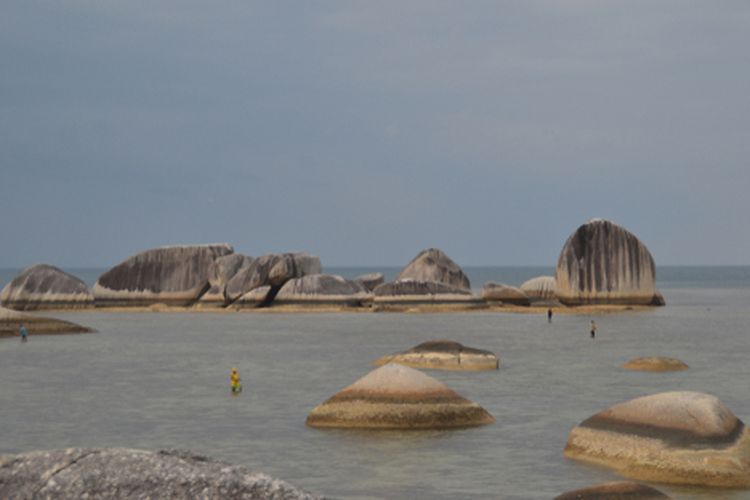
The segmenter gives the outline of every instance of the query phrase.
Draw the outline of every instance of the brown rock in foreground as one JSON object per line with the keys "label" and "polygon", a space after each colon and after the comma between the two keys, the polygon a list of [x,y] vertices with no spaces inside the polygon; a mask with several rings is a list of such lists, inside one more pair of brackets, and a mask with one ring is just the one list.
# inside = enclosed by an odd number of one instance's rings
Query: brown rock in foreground
{"label": "brown rock in foreground", "polygon": [[668,499],[671,498],[656,489],[649,486],[637,483],[624,481],[605,483],[564,493],[554,498],[554,500],[645,500]]}
{"label": "brown rock in foreground", "polygon": [[690,367],[679,359],[664,357],[642,357],[633,359],[622,365],[623,368],[636,371],[662,372],[687,370]]}
{"label": "brown rock in foreground", "polygon": [[53,266],[42,264],[38,264],[25,269],[16,276],[0,291],[0,301],[4,307],[17,310],[70,309],[90,308],[94,306],[94,298],[86,285],[82,280]]}
{"label": "brown rock in foreground", "polygon": [[465,290],[470,290],[470,282],[460,267],[443,252],[439,249],[431,248],[422,251],[407,264],[397,276],[396,281],[410,280],[419,281],[429,281],[441,283]]}
{"label": "brown rock in foreground", "polygon": [[374,370],[312,410],[306,421],[307,425],[315,427],[385,429],[439,429],[471,427],[493,423],[495,419],[480,406],[462,397],[432,377],[409,367],[392,363]]}
{"label": "brown rock in foreground", "polygon": [[750,436],[744,424],[714,396],[698,392],[679,391],[656,394],[638,398],[613,406],[585,420],[570,432],[564,452],[565,456],[608,467],[625,476],[646,481],[721,487],[750,487]]}
{"label": "brown rock in foreground", "polygon": [[3,308],[0,307],[0,337],[8,337],[17,336],[22,323],[30,334],[54,334],[77,333],[91,333],[96,330],[67,321],[33,315]]}
{"label": "brown rock in foreground", "polygon": [[489,351],[467,347],[457,342],[445,340],[424,342],[409,350],[381,357],[372,363],[378,367],[392,362],[415,368],[440,369],[445,370],[468,371],[497,370],[500,363],[495,354]]}

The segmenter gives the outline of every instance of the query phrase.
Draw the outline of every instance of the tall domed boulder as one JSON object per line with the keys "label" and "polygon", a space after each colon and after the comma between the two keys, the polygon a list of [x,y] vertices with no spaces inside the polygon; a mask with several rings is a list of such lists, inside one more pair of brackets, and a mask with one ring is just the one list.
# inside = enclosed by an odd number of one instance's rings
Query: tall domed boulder
{"label": "tall domed boulder", "polygon": [[274,300],[274,305],[303,305],[307,306],[326,305],[361,306],[363,302],[371,298],[371,294],[365,287],[358,283],[336,275],[314,274],[287,281],[280,289]]}
{"label": "tall domed boulder", "polygon": [[209,279],[209,270],[217,258],[234,253],[232,247],[227,244],[168,246],[145,251],[129,258],[101,275],[92,289],[97,306],[148,306],[157,303],[180,306],[190,305],[196,301],[210,288]]}
{"label": "tall domed boulder", "polygon": [[312,274],[319,274],[323,271],[319,258],[305,253],[275,253],[261,256],[254,260],[250,265],[239,270],[228,282],[226,288],[226,295],[229,302],[233,302],[252,290],[264,286],[271,286],[271,300],[283,285],[289,280]]}
{"label": "tall domed boulder", "polygon": [[229,280],[241,269],[249,266],[253,261],[252,257],[241,254],[235,253],[219,257],[212,263],[208,270],[209,290],[200,297],[198,304],[201,307],[222,307],[228,304],[226,296],[226,286]]}
{"label": "tall domed boulder", "polygon": [[526,281],[520,286],[520,290],[532,301],[556,301],[556,282],[554,276],[537,276]]}
{"label": "tall domed boulder", "polygon": [[568,239],[563,247],[559,257],[556,272],[556,294],[561,303],[568,305],[597,304],[614,304],[651,305],[657,292],[655,286],[655,266],[653,258],[644,244],[630,232],[612,222],[596,218],[579,227]]}
{"label": "tall domed boulder", "polygon": [[568,457],[611,468],[624,476],[647,481],[721,487],[750,487],[750,435],[743,422],[715,397],[707,394],[687,391],[677,391],[656,394],[638,398],[613,406],[585,420],[570,432],[564,453]]}
{"label": "tall domed boulder", "polygon": [[372,363],[378,367],[390,363],[396,363],[415,368],[463,371],[497,370],[500,363],[496,355],[490,351],[467,347],[457,342],[446,340],[425,342],[405,351],[381,357]]}
{"label": "tall domed boulder", "polygon": [[0,293],[0,302],[5,307],[18,310],[68,309],[75,309],[93,307],[94,299],[85,283],[76,277],[61,270],[56,267],[44,264],[39,264],[26,268],[11,280]]}
{"label": "tall domed boulder", "polygon": [[442,251],[434,248],[430,248],[422,251],[404,267],[397,277],[396,281],[408,280],[421,281],[431,281],[445,284],[460,289],[470,290],[470,281],[459,266]]}
{"label": "tall domed boulder", "polygon": [[312,410],[307,419],[307,425],[316,427],[387,429],[441,429],[470,427],[494,423],[494,418],[480,406],[462,397],[435,379],[417,370],[398,364],[388,364],[371,372]]}

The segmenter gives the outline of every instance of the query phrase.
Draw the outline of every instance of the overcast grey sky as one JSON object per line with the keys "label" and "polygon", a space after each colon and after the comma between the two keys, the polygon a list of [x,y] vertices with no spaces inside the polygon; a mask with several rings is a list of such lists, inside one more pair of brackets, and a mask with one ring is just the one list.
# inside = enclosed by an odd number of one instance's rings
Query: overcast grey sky
{"label": "overcast grey sky", "polygon": [[236,1],[67,1],[3,0],[0,7],[0,267],[26,266],[40,261],[60,266],[111,266],[137,251],[166,244],[226,241],[250,256],[273,251],[306,250],[321,256],[324,265],[402,265],[424,247],[439,246],[461,265],[553,265],[567,236],[590,217],[610,218],[640,236],[659,264],[750,264],[750,1],[597,0],[256,2]]}

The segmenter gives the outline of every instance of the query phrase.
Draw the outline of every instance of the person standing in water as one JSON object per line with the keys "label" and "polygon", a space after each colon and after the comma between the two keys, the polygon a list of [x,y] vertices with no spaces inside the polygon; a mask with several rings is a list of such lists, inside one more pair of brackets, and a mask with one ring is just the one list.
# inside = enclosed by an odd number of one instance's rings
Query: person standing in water
{"label": "person standing in water", "polygon": [[548,308],[547,315],[548,323],[551,323],[552,319],[553,313],[551,309],[552,308]]}
{"label": "person standing in water", "polygon": [[239,394],[242,390],[241,379],[236,368],[232,368],[230,376],[231,390],[233,394]]}
{"label": "person standing in water", "polygon": [[590,335],[592,339],[594,339],[596,334],[597,326],[594,320],[591,320],[591,326]]}
{"label": "person standing in water", "polygon": [[26,342],[27,340],[28,334],[27,330],[23,324],[21,324],[19,329],[19,333],[22,342]]}

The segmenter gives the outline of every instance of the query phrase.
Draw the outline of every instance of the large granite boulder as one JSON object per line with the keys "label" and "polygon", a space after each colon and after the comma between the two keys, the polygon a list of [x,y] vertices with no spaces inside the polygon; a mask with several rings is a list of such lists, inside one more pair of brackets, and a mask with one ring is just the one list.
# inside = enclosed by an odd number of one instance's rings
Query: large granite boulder
{"label": "large granite boulder", "polygon": [[564,453],[568,457],[611,468],[625,476],[646,481],[724,487],[750,487],[750,436],[744,424],[714,396],[698,392],[680,391],[661,393],[634,399],[611,407],[585,420],[570,432]]}
{"label": "large granite boulder", "polygon": [[14,277],[12,281],[5,286],[0,293],[0,302],[5,307],[18,310],[71,309],[94,307],[94,299],[87,286],[82,280],[53,266],[43,264],[39,264],[27,268]]}
{"label": "large granite boulder", "polygon": [[483,287],[481,295],[483,300],[490,302],[499,302],[509,304],[525,306],[529,306],[531,302],[528,296],[523,291],[518,288],[499,283],[487,282]]}
{"label": "large granite boulder", "polygon": [[621,367],[631,370],[637,371],[660,372],[679,371],[686,370],[690,367],[682,361],[678,359],[666,357],[642,357],[632,359],[623,365]]}
{"label": "large granite boulder", "polygon": [[307,425],[314,427],[387,429],[438,429],[470,427],[492,423],[495,419],[480,406],[462,397],[437,380],[415,369],[392,363],[374,370],[312,410],[306,421]]}
{"label": "large granite boulder", "polygon": [[90,333],[95,331],[95,330],[71,322],[25,313],[0,307],[0,337],[10,337],[19,335],[19,328],[23,323],[29,334],[53,334],[76,333]]}
{"label": "large granite boulder", "polygon": [[280,289],[274,300],[274,305],[304,305],[309,306],[322,305],[361,306],[363,302],[372,299],[372,295],[363,285],[336,275],[314,274],[287,281]]}
{"label": "large granite boulder", "polygon": [[474,304],[482,301],[468,290],[433,281],[400,280],[382,284],[374,289],[374,303],[380,304],[415,305],[428,304]]}
{"label": "large granite boulder", "polygon": [[526,281],[520,286],[520,290],[532,301],[556,301],[556,296],[555,290],[556,288],[556,282],[554,277],[550,276],[537,276]]}
{"label": "large granite boulder", "polygon": [[430,248],[422,251],[407,264],[401,271],[395,281],[411,280],[418,281],[431,281],[446,284],[456,288],[470,290],[470,281],[459,266],[440,250],[434,248]]}
{"label": "large granite boulder", "polygon": [[217,258],[234,253],[232,247],[227,244],[168,246],[145,251],[129,258],[101,275],[92,289],[97,306],[148,306],[159,303],[169,305],[184,306],[194,304],[209,288],[209,270]]}
{"label": "large granite boulder", "polygon": [[199,300],[197,305],[200,307],[225,307],[229,302],[226,296],[226,286],[229,280],[242,268],[249,267],[253,260],[251,257],[241,254],[235,253],[219,257],[212,263],[208,270],[209,290],[202,295]]}
{"label": "large granite boulder", "polygon": [[270,286],[272,290],[269,299],[271,300],[283,285],[289,280],[312,274],[320,274],[322,270],[320,258],[304,253],[275,253],[261,256],[254,260],[250,265],[239,270],[228,282],[226,288],[226,295],[229,302],[233,302],[255,288],[263,286]]}
{"label": "large granite boulder", "polygon": [[415,368],[466,371],[497,370],[500,363],[496,355],[489,351],[464,346],[457,342],[446,340],[425,342],[405,351],[381,357],[372,363],[378,367],[390,363],[396,363]]}
{"label": "large granite boulder", "polygon": [[649,305],[654,302],[657,291],[655,287],[655,266],[653,258],[644,244],[639,241],[637,237],[623,228],[607,220],[595,219],[579,227],[568,239],[562,249],[558,261],[556,272],[556,294],[561,303],[568,305],[597,304],[616,304]]}
{"label": "large granite boulder", "polygon": [[367,290],[372,291],[378,286],[384,283],[384,274],[379,272],[369,273],[358,276],[354,279],[355,282],[360,284],[366,288]]}
{"label": "large granite boulder", "polygon": [[626,481],[614,481],[567,492],[558,496],[553,500],[655,500],[660,499],[665,500],[671,498],[656,489],[646,485],[638,483]]}
{"label": "large granite boulder", "polygon": [[310,494],[282,481],[242,466],[237,466],[188,452],[172,450],[152,451],[120,448],[98,449],[69,448],[57,450],[28,452],[16,455],[0,455],[0,497],[17,499],[68,498],[130,499],[185,498],[221,498],[266,500],[275,499],[314,499],[322,497]]}

